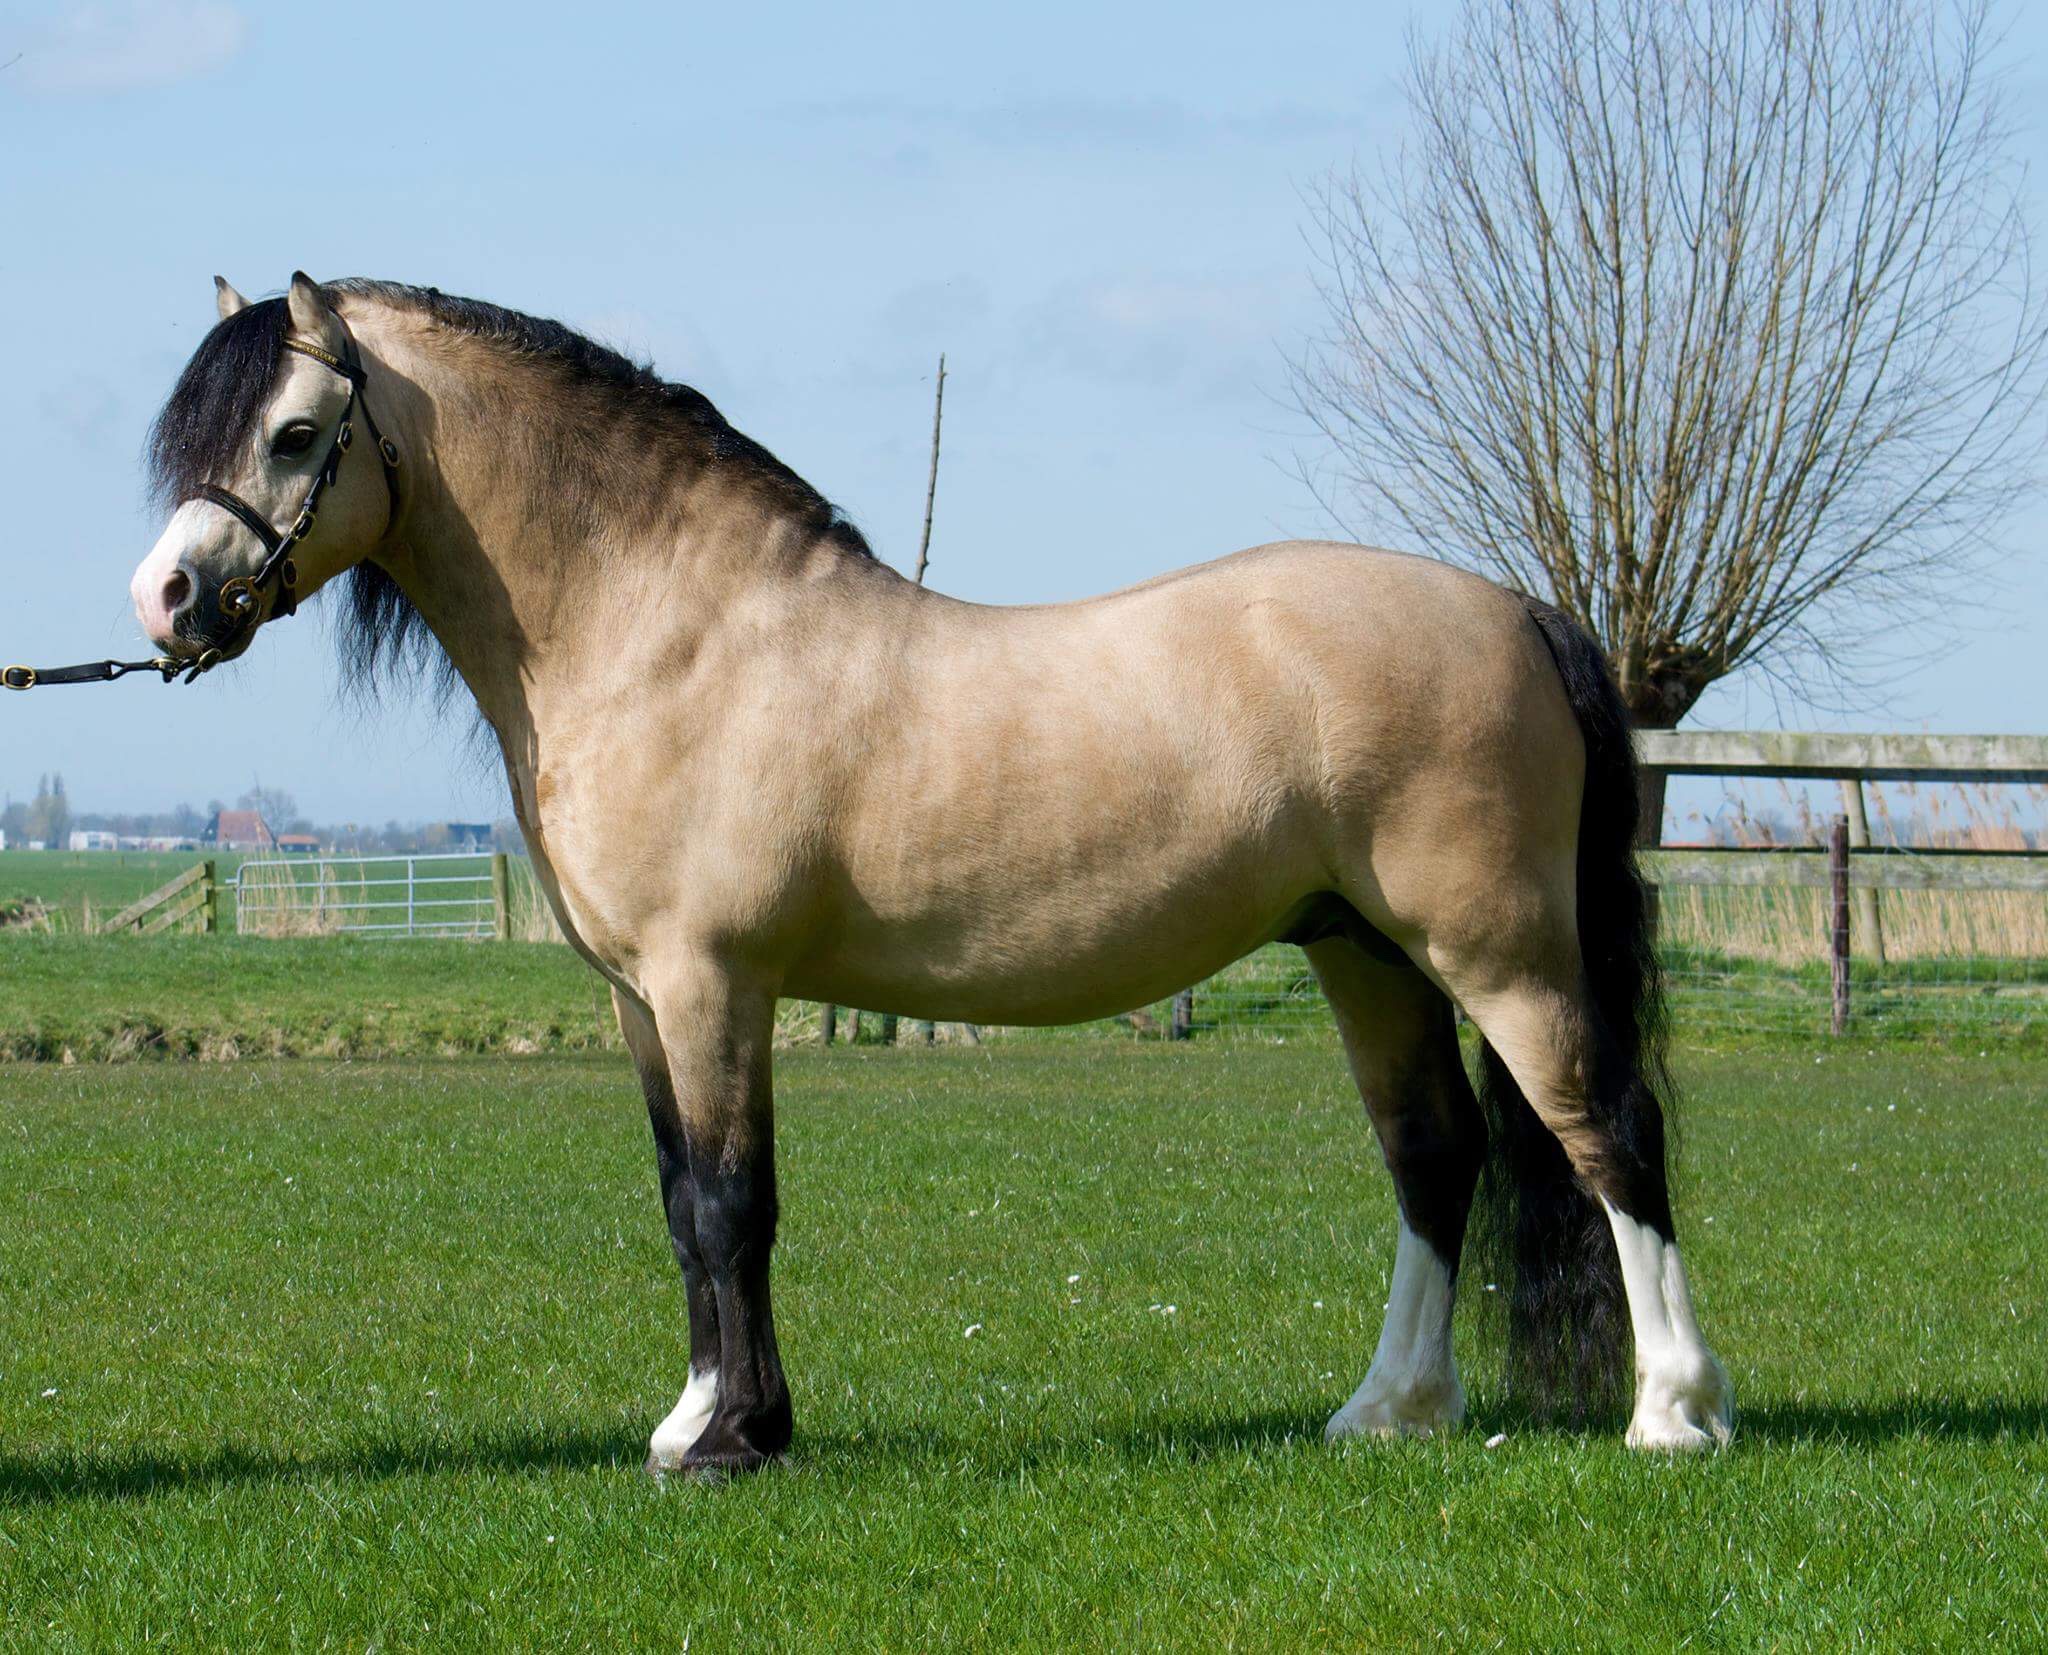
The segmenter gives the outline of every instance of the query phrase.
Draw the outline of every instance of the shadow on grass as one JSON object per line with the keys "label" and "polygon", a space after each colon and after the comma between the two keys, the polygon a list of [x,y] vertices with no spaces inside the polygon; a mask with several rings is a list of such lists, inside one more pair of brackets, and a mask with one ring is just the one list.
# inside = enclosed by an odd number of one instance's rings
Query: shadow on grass
{"label": "shadow on grass", "polygon": [[[372,1482],[403,1477],[614,1470],[638,1477],[646,1442],[638,1429],[609,1430],[542,1429],[493,1437],[369,1444],[300,1457],[235,1446],[197,1455],[103,1452],[0,1456],[0,1509],[75,1499],[132,1500],[192,1488],[326,1481]],[[1197,1463],[1321,1442],[1322,1416],[1279,1410],[1232,1418],[1166,1418],[1092,1435],[1083,1430],[1017,1440],[895,1429],[800,1433],[796,1451],[798,1465],[809,1470],[884,1469],[938,1463],[1002,1478],[1046,1466],[1083,1464],[1106,1453],[1128,1463]],[[1872,1447],[1909,1438],[1979,1442],[2048,1439],[2048,1400],[1944,1403],[1927,1398],[1873,1404],[1768,1404],[1744,1409],[1738,1419],[1737,1445],[1832,1443]],[[1561,1442],[1618,1444],[1618,1432],[1559,1429],[1549,1431]],[[1485,1423],[1522,1432],[1546,1428],[1482,1415]]]}
{"label": "shadow on grass", "polygon": [[1915,1437],[1975,1441],[2048,1438],[2048,1401],[2037,1399],[1995,1399],[1958,1403],[1929,1398],[1909,1398],[1871,1404],[1768,1403],[1739,1407],[1736,1439],[1772,1443],[1836,1442],[1866,1446]]}
{"label": "shadow on grass", "polygon": [[644,1433],[622,1429],[607,1431],[543,1430],[502,1436],[367,1444],[299,1457],[234,1445],[198,1454],[105,1451],[31,1456],[0,1454],[0,1508],[78,1498],[132,1499],[189,1488],[330,1480],[363,1481],[482,1472],[505,1473],[596,1470],[611,1466],[638,1472],[646,1454]]}

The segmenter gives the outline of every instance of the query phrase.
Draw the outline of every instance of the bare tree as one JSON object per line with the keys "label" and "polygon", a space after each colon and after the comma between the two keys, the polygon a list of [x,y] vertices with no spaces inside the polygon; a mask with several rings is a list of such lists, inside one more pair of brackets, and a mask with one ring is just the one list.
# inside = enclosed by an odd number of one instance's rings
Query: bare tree
{"label": "bare tree", "polygon": [[1330,511],[1553,600],[1603,641],[1632,714],[1644,727],[1674,726],[1712,682],[1745,666],[1853,686],[1878,640],[1924,649],[1985,565],[1997,516],[2027,487],[2039,448],[2044,326],[1979,0],[1468,0],[1446,37],[1411,40],[1407,84],[1417,129],[1411,145],[1373,169],[1336,177],[1312,199],[1331,329],[1297,364],[1295,397],[1331,446],[1305,473]]}

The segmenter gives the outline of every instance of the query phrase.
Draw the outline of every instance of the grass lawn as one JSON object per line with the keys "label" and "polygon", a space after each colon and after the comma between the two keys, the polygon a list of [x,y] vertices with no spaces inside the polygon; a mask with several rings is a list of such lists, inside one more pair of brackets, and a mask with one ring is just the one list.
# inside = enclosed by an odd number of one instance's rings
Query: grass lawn
{"label": "grass lawn", "polygon": [[1678,1464],[1520,1421],[1493,1393],[1485,1337],[1467,1341],[1473,1427],[1447,1441],[1323,1448],[1318,1431],[1366,1366],[1391,1259],[1392,1197],[1329,1047],[1071,1042],[931,1051],[797,1050],[780,1060],[784,1221],[777,1303],[799,1424],[790,1465],[723,1488],[649,1485],[637,1466],[683,1375],[682,1313],[634,1084],[616,1054],[406,1062],[12,1066],[0,1084],[0,1639],[16,1647],[256,1646],[1064,1647],[2039,1648],[2048,1640],[2048,1088],[2038,1061],[1861,1050],[1695,1059],[1680,1208],[1703,1311],[1743,1403],[1736,1448]]}

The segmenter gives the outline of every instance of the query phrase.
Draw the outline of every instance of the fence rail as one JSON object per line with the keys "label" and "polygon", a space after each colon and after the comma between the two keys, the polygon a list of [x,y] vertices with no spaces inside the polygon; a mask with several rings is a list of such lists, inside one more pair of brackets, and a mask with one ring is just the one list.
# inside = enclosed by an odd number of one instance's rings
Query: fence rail
{"label": "fence rail", "polygon": [[[1864,847],[1850,851],[1848,875],[1850,889],[1878,891],[2016,891],[2048,893],[2048,854],[2030,851],[1922,851],[1892,847]],[[1829,888],[1831,878],[1828,852],[1807,847],[1710,849],[1691,847],[1647,850],[1640,854],[1644,872],[1655,886]]]}
{"label": "fence rail", "polygon": [[2048,783],[2048,736],[1752,732],[1639,731],[1634,739],[1640,766],[1670,775],[1729,776],[1856,781],[1996,782],[2027,784]]}

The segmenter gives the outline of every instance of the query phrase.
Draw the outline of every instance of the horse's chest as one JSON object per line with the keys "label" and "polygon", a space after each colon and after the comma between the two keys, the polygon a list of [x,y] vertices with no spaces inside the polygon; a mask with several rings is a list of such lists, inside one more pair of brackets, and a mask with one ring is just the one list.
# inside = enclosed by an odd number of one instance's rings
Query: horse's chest
{"label": "horse's chest", "polygon": [[538,880],[569,940],[610,975],[629,982],[639,951],[633,896],[615,834],[607,835],[608,815],[602,803],[546,768],[519,768],[512,777],[515,812],[525,835]]}

